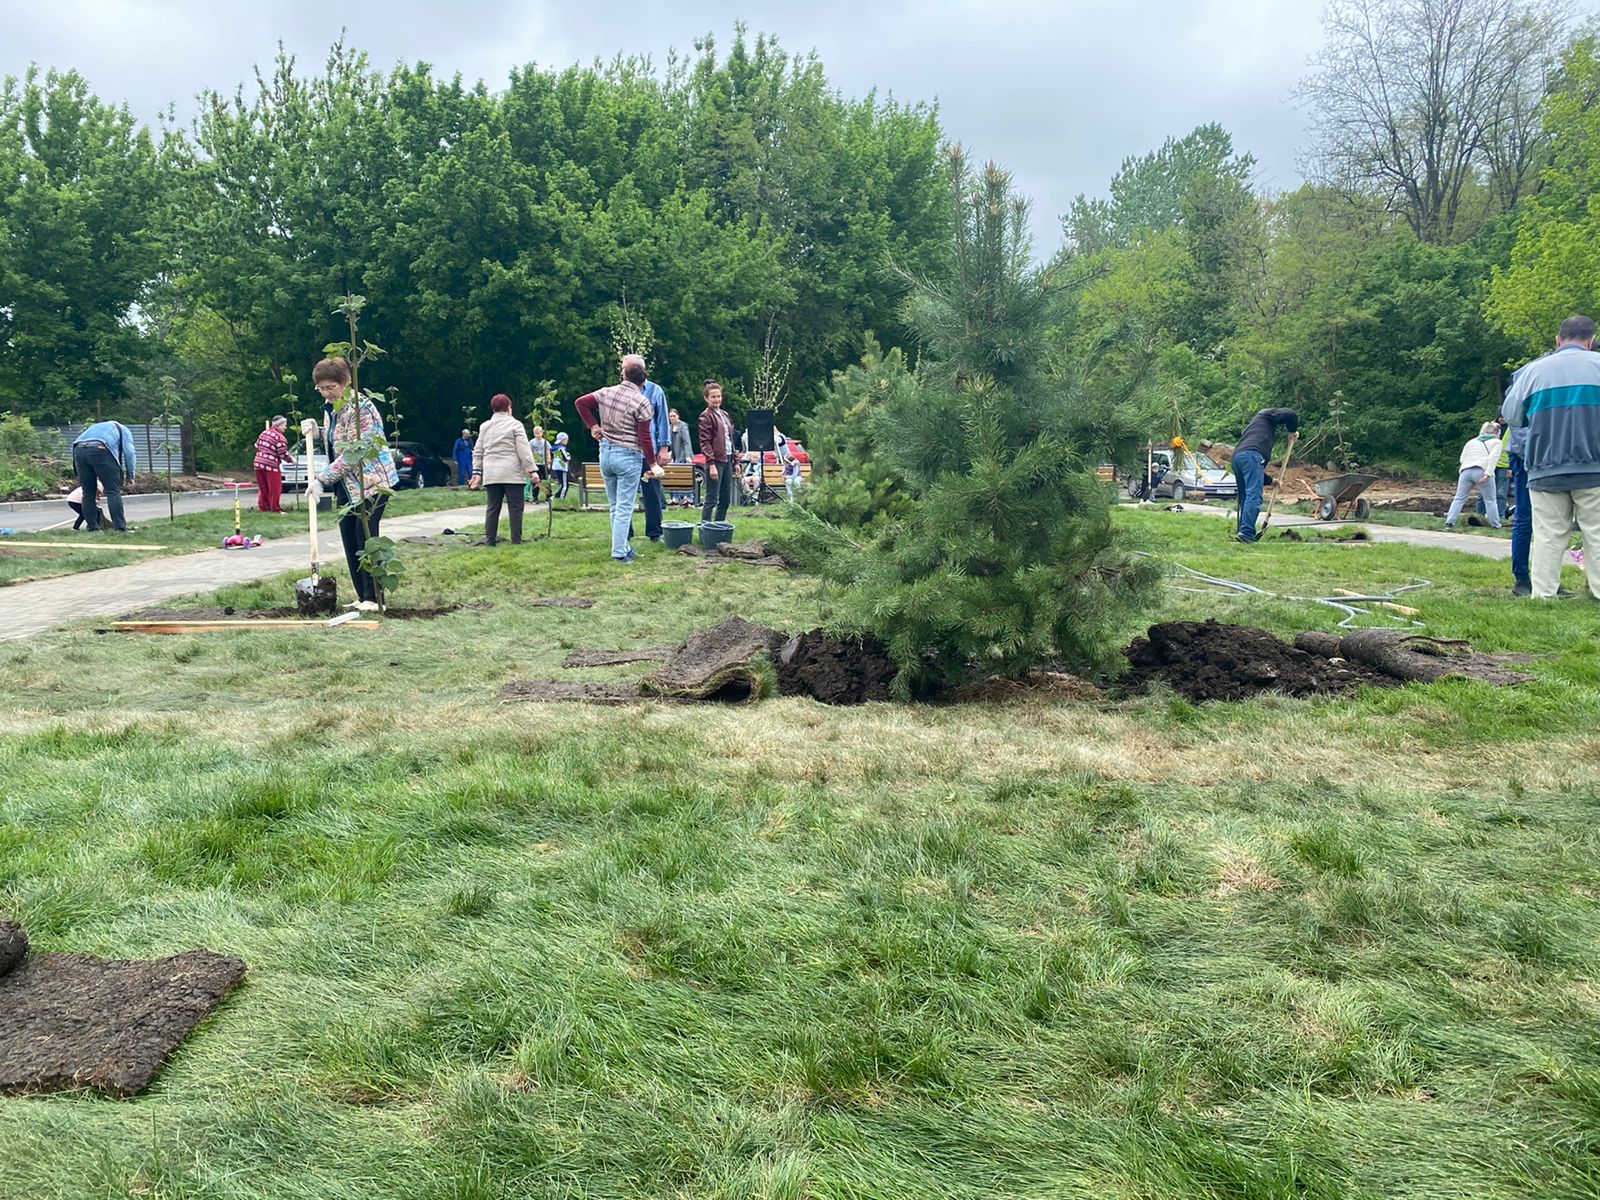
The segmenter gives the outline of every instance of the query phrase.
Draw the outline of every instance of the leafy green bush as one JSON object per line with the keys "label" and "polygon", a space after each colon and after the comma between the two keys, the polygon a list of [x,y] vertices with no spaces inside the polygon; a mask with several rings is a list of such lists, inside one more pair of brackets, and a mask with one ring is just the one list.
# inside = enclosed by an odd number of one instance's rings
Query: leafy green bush
{"label": "leafy green bush", "polygon": [[26,417],[8,412],[0,414],[0,495],[21,491],[43,491],[49,489],[61,476],[61,467],[49,453],[43,440]]}

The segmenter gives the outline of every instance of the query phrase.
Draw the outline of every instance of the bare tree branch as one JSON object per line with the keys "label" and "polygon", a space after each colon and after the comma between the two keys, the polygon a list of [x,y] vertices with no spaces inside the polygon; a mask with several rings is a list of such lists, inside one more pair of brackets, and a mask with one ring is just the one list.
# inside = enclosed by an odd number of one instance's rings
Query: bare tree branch
{"label": "bare tree branch", "polygon": [[1568,17],[1564,0],[1332,0],[1323,17],[1327,39],[1296,95],[1312,113],[1317,146],[1307,174],[1339,187],[1380,190],[1423,242],[1447,242],[1453,238],[1467,185],[1485,181],[1497,203],[1508,209],[1534,179],[1544,148],[1537,109]]}

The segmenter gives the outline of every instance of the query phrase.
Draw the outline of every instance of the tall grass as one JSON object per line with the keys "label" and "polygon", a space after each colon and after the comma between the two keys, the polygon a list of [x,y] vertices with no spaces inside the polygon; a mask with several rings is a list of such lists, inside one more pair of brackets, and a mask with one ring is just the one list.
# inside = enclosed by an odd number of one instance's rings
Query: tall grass
{"label": "tall grass", "polygon": [[[1600,1188],[1597,763],[1595,607],[1502,601],[1501,565],[1394,547],[1220,546],[1221,531],[1141,514],[1131,524],[1154,553],[1274,590],[1307,595],[1334,581],[1362,589],[1420,574],[1437,581],[1421,602],[1430,630],[1539,654],[1536,683],[1510,693],[1461,682],[1307,704],[1276,699],[1204,709],[1162,695],[1127,703],[834,710],[790,699],[739,709],[496,705],[503,681],[558,674],[567,649],[665,643],[730,611],[796,629],[821,611],[805,585],[769,570],[650,553],[632,570],[608,563],[598,517],[564,518],[552,543],[410,553],[415,603],[484,600],[495,606],[355,637],[297,638],[263,631],[188,641],[60,634],[0,651],[0,904],[27,924],[39,949],[150,956],[202,944],[244,956],[252,976],[136,1102],[74,1096],[0,1102],[0,1196],[369,1197],[663,1196],[1584,1197]],[[1313,604],[1171,594],[1161,615],[1226,615],[1285,632],[1332,621]],[[227,594],[243,606],[283,603],[287,579]],[[519,600],[593,595],[593,610],[526,609]],[[626,678],[643,667],[565,673],[581,678]]]}

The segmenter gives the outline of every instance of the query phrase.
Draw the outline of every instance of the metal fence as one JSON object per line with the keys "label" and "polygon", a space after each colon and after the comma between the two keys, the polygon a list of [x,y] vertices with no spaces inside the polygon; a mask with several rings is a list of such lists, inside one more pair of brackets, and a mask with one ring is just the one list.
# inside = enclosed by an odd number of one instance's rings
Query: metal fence
{"label": "metal fence", "polygon": [[[133,436],[138,472],[144,473],[166,474],[170,456],[172,473],[177,474],[183,471],[182,427],[178,425],[163,426],[125,424]],[[89,427],[86,423],[66,426],[36,428],[36,432],[49,452],[65,461],[71,462],[71,444]]]}

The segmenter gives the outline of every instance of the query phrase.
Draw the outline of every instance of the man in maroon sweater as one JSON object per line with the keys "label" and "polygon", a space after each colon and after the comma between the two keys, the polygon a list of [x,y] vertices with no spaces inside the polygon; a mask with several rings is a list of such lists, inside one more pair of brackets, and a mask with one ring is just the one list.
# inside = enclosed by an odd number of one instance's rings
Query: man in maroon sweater
{"label": "man in maroon sweater", "polygon": [[699,420],[699,438],[706,461],[707,479],[702,521],[724,521],[732,497],[735,471],[733,458],[736,436],[732,419],[722,407],[722,390],[718,382],[707,380],[704,386],[704,395],[707,405]]}
{"label": "man in maroon sweater", "polygon": [[647,376],[643,363],[629,360],[623,368],[623,382],[585,395],[576,400],[576,409],[600,447],[600,464],[611,514],[612,554],[613,560],[630,564],[635,558],[628,538],[632,514],[647,455],[653,458],[655,450],[650,421],[652,409],[641,388]]}

